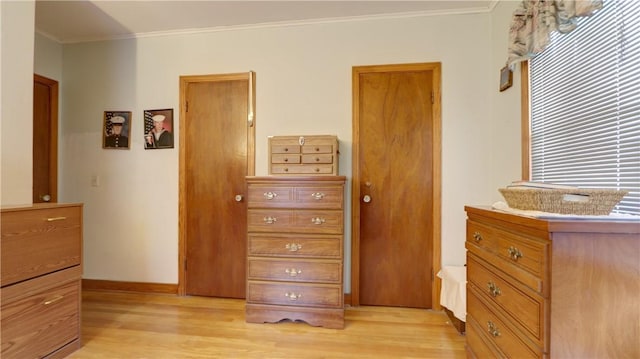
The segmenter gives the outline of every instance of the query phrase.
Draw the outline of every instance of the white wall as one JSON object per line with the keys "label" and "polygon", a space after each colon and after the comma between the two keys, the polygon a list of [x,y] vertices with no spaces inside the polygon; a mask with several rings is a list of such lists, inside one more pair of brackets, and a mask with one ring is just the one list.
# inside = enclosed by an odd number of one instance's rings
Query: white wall
{"label": "white wall", "polygon": [[57,81],[60,83],[62,79],[62,70],[63,48],[61,44],[51,39],[40,34],[36,33],[35,36],[35,40],[34,73]]}
{"label": "white wall", "polygon": [[0,185],[1,205],[20,205],[32,203],[32,184],[33,104],[33,77],[35,4],[33,0],[28,1],[0,1],[1,64],[0,143],[1,168]]}
{"label": "white wall", "polygon": [[[510,101],[507,97],[516,89],[498,95],[497,80],[500,67],[496,50],[507,46],[491,42],[497,31],[495,14],[475,14],[430,16],[260,28],[68,45],[63,46],[60,194],[61,202],[85,202],[84,277],[92,279],[169,283],[177,283],[178,201],[178,135],[175,149],[145,151],[141,140],[143,132],[142,110],[174,107],[177,129],[179,122],[179,76],[257,71],[256,174],[267,175],[267,136],[294,134],[337,134],[341,141],[341,174],[351,177],[351,68],[360,65],[432,62],[442,62],[442,183],[442,264],[464,264],[465,204],[488,204],[497,199],[497,181],[519,171],[519,156],[504,161],[493,158],[501,152],[519,152],[519,138],[502,140],[513,135],[513,127],[503,130],[502,123],[519,118],[519,104],[503,107],[499,113],[505,119],[497,119],[495,108]],[[129,110],[133,112],[131,150],[103,150],[100,143],[104,110]],[[99,176],[99,187],[91,187],[91,176]],[[349,291],[350,265],[346,263],[346,286]],[[346,258],[350,259],[350,239],[347,233]]]}
{"label": "white wall", "polygon": [[502,92],[499,92],[500,69],[506,65],[510,22],[512,13],[520,3],[520,1],[499,1],[492,13],[492,57],[491,61],[493,122],[492,127],[495,132],[492,153],[493,162],[491,166],[493,176],[491,184],[495,201],[505,201],[496,189],[502,187],[514,180],[521,180],[521,117],[520,113],[521,105],[521,77],[520,64],[514,66],[512,87]]}

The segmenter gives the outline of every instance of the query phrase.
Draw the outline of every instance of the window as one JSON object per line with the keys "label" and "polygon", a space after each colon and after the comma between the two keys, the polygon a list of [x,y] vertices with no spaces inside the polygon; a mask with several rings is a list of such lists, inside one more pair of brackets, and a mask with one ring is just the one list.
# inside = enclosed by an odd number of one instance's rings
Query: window
{"label": "window", "polygon": [[542,52],[529,61],[530,121],[530,152],[531,180],[536,181],[572,185],[582,187],[624,189],[630,192],[616,208],[614,212],[640,215],[640,1],[605,0],[603,8],[590,17],[578,19],[578,28],[568,34],[552,33],[550,45]]}

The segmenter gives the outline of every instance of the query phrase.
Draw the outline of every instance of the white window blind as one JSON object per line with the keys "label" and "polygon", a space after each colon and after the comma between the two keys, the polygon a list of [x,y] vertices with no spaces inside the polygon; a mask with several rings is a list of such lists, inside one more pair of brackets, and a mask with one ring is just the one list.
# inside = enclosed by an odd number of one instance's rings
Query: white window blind
{"label": "white window blind", "polygon": [[616,208],[614,212],[640,215],[640,1],[610,0],[604,2],[603,8],[590,17],[579,19],[577,29],[567,34],[553,33],[549,47],[529,61],[530,71],[531,115],[531,180],[542,182],[564,184],[588,188],[601,188],[624,189],[630,192]]}

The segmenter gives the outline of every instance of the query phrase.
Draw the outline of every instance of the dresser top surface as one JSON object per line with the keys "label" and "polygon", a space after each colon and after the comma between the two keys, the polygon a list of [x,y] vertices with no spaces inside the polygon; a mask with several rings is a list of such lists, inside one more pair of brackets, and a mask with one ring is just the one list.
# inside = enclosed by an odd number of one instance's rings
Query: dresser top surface
{"label": "dresser top surface", "polygon": [[584,216],[578,216],[570,218],[562,218],[554,219],[530,217],[515,214],[493,209],[489,206],[465,206],[465,210],[470,219],[476,219],[483,218],[504,223],[506,225],[514,225],[532,228],[533,229],[548,232],[574,232],[636,234],[640,234],[640,221],[635,220],[611,219],[595,219]]}

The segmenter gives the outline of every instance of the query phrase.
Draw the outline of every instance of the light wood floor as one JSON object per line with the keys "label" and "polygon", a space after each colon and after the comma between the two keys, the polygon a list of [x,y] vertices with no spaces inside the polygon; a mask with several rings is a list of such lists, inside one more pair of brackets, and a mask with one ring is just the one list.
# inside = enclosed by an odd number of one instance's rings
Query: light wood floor
{"label": "light wood floor", "polygon": [[303,323],[282,322],[275,324],[252,324],[244,322],[244,300],[197,297],[180,297],[171,295],[92,291],[83,291],[82,334],[83,347],[68,357],[72,359],[91,358],[292,358],[300,359],[315,358],[465,358],[464,347],[465,337],[457,332],[443,312],[417,309],[376,307],[348,307],[345,312],[345,329],[338,330],[313,327]]}

